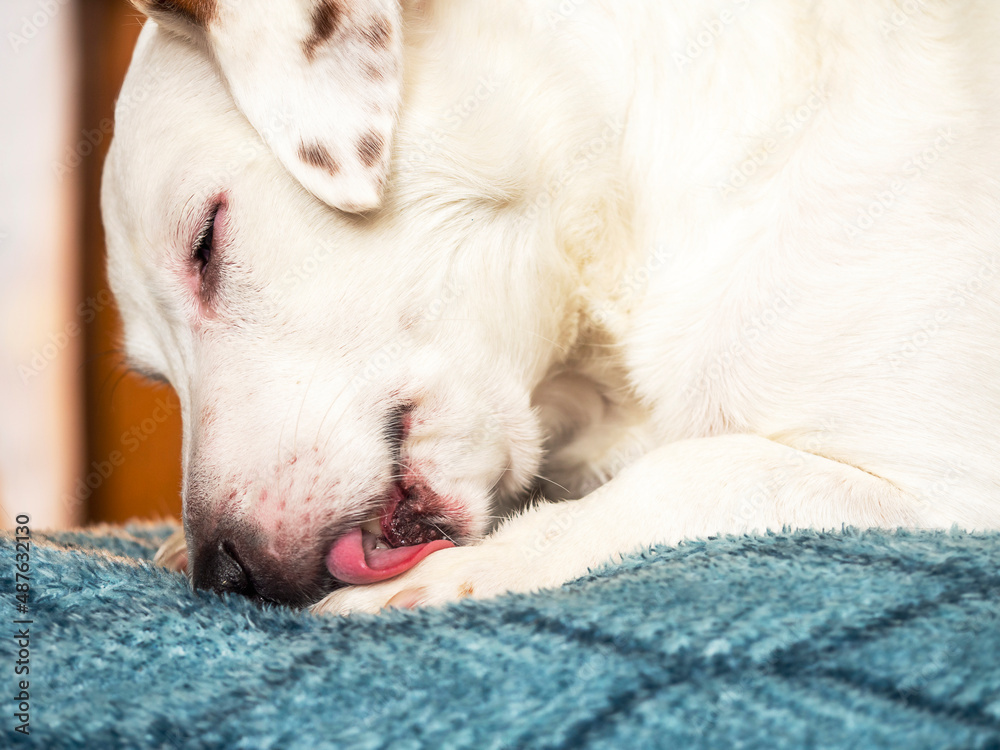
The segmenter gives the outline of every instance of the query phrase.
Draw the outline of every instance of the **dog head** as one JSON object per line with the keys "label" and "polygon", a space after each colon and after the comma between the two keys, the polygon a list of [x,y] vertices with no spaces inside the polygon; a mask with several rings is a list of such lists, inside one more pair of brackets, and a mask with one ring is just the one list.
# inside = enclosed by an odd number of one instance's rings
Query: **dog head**
{"label": "dog head", "polygon": [[[560,253],[548,253],[551,229],[459,170],[456,177],[402,168],[385,193],[401,75],[400,21],[395,2],[239,2],[243,8],[267,5],[268,24],[242,25],[225,2],[141,2],[156,20],[144,28],[117,106],[115,136],[105,168],[103,195],[110,281],[123,316],[125,350],[133,366],[174,386],[183,410],[184,519],[190,572],[196,585],[300,605],[315,601],[338,585],[365,583],[398,574],[441,546],[472,541],[487,532],[501,506],[526,493],[540,464],[542,433],[530,396],[569,344],[576,268]],[[386,31],[369,40],[371,24]]]}

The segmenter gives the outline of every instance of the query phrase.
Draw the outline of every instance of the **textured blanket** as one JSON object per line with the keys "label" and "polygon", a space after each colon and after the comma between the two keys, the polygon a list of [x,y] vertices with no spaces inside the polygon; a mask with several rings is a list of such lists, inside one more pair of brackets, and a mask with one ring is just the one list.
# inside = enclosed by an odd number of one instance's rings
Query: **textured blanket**
{"label": "textured blanket", "polygon": [[[18,615],[14,592],[15,548],[9,534],[3,541],[0,567],[7,636],[0,640],[3,700],[1,747],[86,748],[659,748],[1000,748],[1000,536],[947,533],[793,533],[711,540],[651,551],[555,591],[483,602],[466,601],[444,609],[322,619],[297,611],[191,591],[183,577],[152,567],[150,559],[169,526],[133,526],[33,536],[28,613]],[[29,736],[12,731],[17,720],[17,627],[30,630]]]}

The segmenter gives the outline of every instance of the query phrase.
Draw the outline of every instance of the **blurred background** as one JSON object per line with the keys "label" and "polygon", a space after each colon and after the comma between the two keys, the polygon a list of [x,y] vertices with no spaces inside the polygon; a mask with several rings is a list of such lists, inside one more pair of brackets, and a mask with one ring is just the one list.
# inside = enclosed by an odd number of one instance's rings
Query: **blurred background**
{"label": "blurred background", "polygon": [[113,130],[113,107],[143,19],[125,0],[2,0],[0,7],[0,100],[4,109],[0,124],[0,505],[2,525],[10,527],[16,514],[29,513],[34,530],[142,518],[180,517],[180,415],[171,389],[149,383],[125,370],[121,356],[118,317],[105,280],[104,245],[99,199],[101,169]]}

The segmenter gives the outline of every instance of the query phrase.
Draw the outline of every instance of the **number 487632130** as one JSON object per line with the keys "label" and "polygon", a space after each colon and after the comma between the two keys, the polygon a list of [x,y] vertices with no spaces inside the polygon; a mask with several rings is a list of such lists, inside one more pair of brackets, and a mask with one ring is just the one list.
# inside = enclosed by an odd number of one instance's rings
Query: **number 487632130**
{"label": "number 487632130", "polygon": [[30,529],[29,525],[30,517],[25,514],[21,514],[16,517],[15,540],[16,559],[15,564],[15,587],[18,612],[22,614],[26,613],[30,592]]}

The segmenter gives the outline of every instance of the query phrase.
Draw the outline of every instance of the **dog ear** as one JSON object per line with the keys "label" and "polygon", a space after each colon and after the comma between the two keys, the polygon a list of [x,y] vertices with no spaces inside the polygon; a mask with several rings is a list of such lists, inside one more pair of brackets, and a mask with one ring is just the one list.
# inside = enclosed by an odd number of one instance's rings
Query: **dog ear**
{"label": "dog ear", "polygon": [[388,176],[390,149],[400,102],[402,82],[402,53],[400,0],[131,0],[137,8],[171,31],[206,43],[221,71],[238,107],[283,164],[303,186],[327,204],[351,213],[379,207]]}

